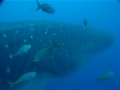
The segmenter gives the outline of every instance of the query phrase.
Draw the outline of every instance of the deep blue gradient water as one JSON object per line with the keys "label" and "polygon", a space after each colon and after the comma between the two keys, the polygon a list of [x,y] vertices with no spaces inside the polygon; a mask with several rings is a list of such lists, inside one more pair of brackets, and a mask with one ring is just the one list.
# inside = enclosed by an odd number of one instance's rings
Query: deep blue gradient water
{"label": "deep blue gradient water", "polygon": [[[0,22],[20,21],[35,20],[51,20],[67,22],[75,24],[82,24],[85,17],[88,21],[89,26],[91,26],[97,29],[101,29],[110,31],[114,34],[115,38],[114,44],[107,49],[103,52],[98,54],[92,58],[91,62],[87,63],[83,68],[77,71],[71,75],[70,76],[49,82],[47,84],[44,88],[44,90],[120,90],[120,4],[119,0],[39,0],[41,4],[42,3],[48,3],[54,7],[56,11],[55,10],[55,14],[48,14],[40,10],[37,12],[33,11],[37,8],[35,0],[5,0],[5,1],[0,7]],[[100,76],[103,73],[108,71],[112,71],[116,72],[114,78],[99,84],[96,83],[96,77]],[[8,85],[2,84],[3,88]],[[3,89],[1,90],[5,90],[7,89]]]}

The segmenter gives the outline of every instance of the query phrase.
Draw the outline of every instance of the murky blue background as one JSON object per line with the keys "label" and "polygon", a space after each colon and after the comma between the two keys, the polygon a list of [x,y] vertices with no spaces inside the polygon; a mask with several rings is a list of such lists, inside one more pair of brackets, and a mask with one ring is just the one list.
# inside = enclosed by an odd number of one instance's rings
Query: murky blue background
{"label": "murky blue background", "polygon": [[[44,89],[47,90],[120,90],[120,4],[119,0],[39,0],[41,4],[42,3],[48,3],[54,7],[56,11],[55,10],[55,14],[48,14],[40,10],[37,12],[33,11],[35,10],[37,6],[35,0],[5,0],[5,1],[0,8],[0,22],[18,21],[29,20],[46,20],[63,21],[72,23],[81,24],[83,23],[83,19],[86,18],[88,21],[90,26],[91,26],[97,29],[101,29],[105,30],[112,31],[115,37],[115,41],[113,45],[108,49],[103,52],[92,58],[93,60],[87,64],[80,70],[72,75],[64,78],[61,78],[55,81],[50,82],[46,85]],[[108,72],[106,71],[114,71],[116,76],[112,79],[99,84],[96,83],[96,78],[104,72]]]}

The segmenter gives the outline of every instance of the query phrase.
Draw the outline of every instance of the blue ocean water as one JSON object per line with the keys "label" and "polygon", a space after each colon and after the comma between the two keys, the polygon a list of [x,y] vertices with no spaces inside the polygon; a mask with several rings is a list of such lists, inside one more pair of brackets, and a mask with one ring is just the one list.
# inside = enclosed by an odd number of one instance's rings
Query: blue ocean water
{"label": "blue ocean water", "polygon": [[[48,14],[42,11],[34,12],[34,9],[36,9],[36,4],[35,0],[5,0],[1,6],[0,7],[0,22],[22,21],[27,21],[34,20],[32,21],[41,20],[49,20],[66,22],[76,24],[82,24],[85,17],[88,21],[88,25],[93,27],[97,29],[101,29],[112,32],[114,35],[115,39],[113,44],[107,49],[106,49],[93,57],[91,61],[82,67],[82,68],[71,75],[67,76],[68,77],[59,78],[55,80],[49,82],[45,85],[44,90],[120,90],[120,60],[120,54],[119,56],[120,50],[120,23],[120,2],[117,0],[67,0],[39,0],[41,4],[42,3],[48,3],[54,7],[55,9],[55,13],[53,14]],[[100,76],[103,73],[108,71],[112,71],[116,72],[114,78],[99,84],[96,83],[96,77]],[[9,90],[6,84],[1,84],[1,87],[5,88],[0,90]]]}

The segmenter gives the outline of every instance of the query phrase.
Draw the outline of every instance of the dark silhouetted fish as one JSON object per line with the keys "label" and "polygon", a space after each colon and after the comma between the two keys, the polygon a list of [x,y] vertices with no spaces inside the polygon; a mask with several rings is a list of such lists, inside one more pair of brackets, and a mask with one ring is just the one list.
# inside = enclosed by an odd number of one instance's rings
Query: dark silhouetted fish
{"label": "dark silhouetted fish", "polygon": [[[96,30],[92,28],[85,28],[88,30],[84,30],[84,26],[83,25],[79,25],[60,22],[46,21],[28,21],[24,22],[20,22],[0,23],[0,33],[3,37],[2,41],[4,41],[0,46],[0,72],[3,72],[0,74],[0,78],[5,81],[15,82],[21,76],[28,72],[36,72],[37,74],[33,81],[29,87],[33,89],[34,90],[40,90],[40,86],[41,87],[51,78],[55,78],[64,77],[73,73],[77,69],[81,67],[87,62],[90,61],[88,57],[101,51],[102,51],[107,48],[113,43],[114,39],[113,35],[109,32],[104,31],[100,30]],[[49,46],[53,44],[54,40],[60,48],[56,48],[42,59],[38,62],[34,62],[34,58],[37,52],[44,47]],[[26,54],[13,58],[10,55],[17,51],[20,48],[24,45],[28,44],[32,46],[30,50]],[[27,87],[26,89],[23,90],[27,90]]]}
{"label": "dark silhouetted fish", "polygon": [[40,9],[42,9],[42,11],[52,14],[55,12],[55,11],[52,6],[48,5],[50,4],[43,3],[45,4],[41,4],[37,1],[39,0],[36,0],[38,6],[36,10],[37,11]]}
{"label": "dark silhouetted fish", "polygon": [[83,22],[84,26],[87,26],[88,24],[87,18],[86,20],[85,18]]}
{"label": "dark silhouetted fish", "polygon": [[2,4],[4,0],[0,0],[0,6]]}

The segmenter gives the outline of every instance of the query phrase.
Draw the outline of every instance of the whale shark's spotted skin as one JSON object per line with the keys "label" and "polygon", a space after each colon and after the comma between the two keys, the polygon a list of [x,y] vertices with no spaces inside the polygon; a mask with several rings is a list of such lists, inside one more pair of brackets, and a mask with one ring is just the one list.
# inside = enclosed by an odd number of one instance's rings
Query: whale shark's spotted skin
{"label": "whale shark's spotted skin", "polygon": [[[95,30],[89,27],[85,29],[84,26],[73,24],[59,22],[45,21],[28,21],[24,22],[20,22],[0,23],[0,72],[2,72],[0,75],[4,81],[14,81],[20,77],[23,74],[29,71],[34,71],[38,73],[45,72],[49,73],[50,74],[54,77],[59,77],[67,75],[75,71],[78,66],[82,65],[82,62],[84,58],[88,56],[96,53],[103,50],[108,47],[113,43],[114,39],[113,35],[107,32],[99,30]],[[56,43],[59,47],[60,48],[55,48],[54,51],[37,63],[33,63],[34,55],[41,49],[49,45],[53,44],[53,42],[57,42]],[[22,46],[26,44],[30,44],[31,48],[27,54],[13,58],[13,57],[10,55],[14,53]]]}

